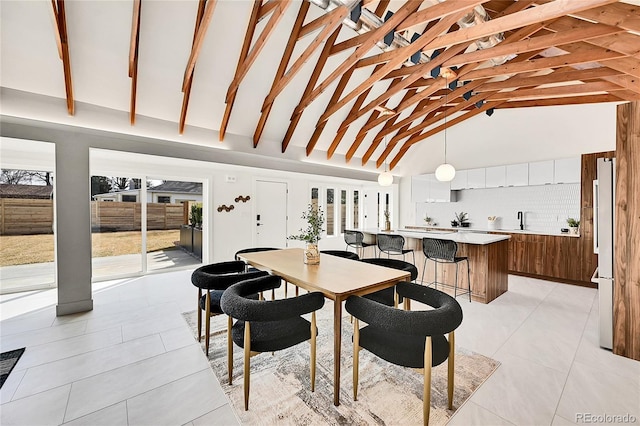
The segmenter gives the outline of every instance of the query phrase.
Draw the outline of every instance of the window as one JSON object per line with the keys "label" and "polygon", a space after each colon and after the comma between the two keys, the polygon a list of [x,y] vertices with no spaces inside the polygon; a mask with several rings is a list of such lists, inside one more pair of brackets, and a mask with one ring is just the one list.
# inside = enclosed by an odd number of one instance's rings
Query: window
{"label": "window", "polygon": [[314,210],[318,210],[319,206],[319,189],[317,188],[312,188],[311,193],[311,203],[313,207]]}
{"label": "window", "polygon": [[347,200],[347,191],[345,190],[341,190],[340,209],[340,233],[344,233],[344,232],[346,228],[346,224],[347,218],[346,220],[347,212],[346,206]]}
{"label": "window", "polygon": [[158,196],[157,198],[157,202],[159,203],[163,203],[167,204],[171,203],[171,197],[169,196]]}
{"label": "window", "polygon": [[357,229],[359,226],[359,191],[355,190],[353,192],[353,207],[352,212],[353,222],[352,220],[353,227]]}
{"label": "window", "polygon": [[335,235],[335,210],[334,195],[335,189],[326,189],[326,223],[327,227],[326,229],[327,235]]}
{"label": "window", "polygon": [[122,195],[122,202],[137,202],[137,196],[135,195]]}

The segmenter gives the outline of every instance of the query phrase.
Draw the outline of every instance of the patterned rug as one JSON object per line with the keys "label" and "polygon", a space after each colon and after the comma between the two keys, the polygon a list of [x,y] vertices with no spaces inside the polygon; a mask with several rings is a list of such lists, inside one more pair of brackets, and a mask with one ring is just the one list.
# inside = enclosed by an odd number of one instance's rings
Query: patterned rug
{"label": "patterned rug", "polygon": [[1,353],[0,356],[0,388],[1,388],[11,372],[26,349],[24,348],[19,349]]}
{"label": "patterned rug", "polygon": [[[328,300],[324,308],[318,312],[317,362],[315,392],[310,392],[309,343],[305,342],[291,348],[273,353],[262,353],[251,358],[251,368],[249,410],[244,412],[243,393],[243,350],[234,344],[234,364],[233,385],[228,385],[226,329],[227,317],[223,315],[211,318],[212,329],[209,356],[210,365],[242,424],[253,425],[270,425],[276,423],[286,425],[371,425],[422,425],[423,370],[404,368],[389,363],[364,350],[360,350],[358,401],[353,401],[352,362],[352,326],[348,316],[343,319],[340,406],[333,406],[333,336],[332,303]],[[457,346],[455,364],[454,411],[447,409],[447,362],[432,370],[430,425],[445,425],[458,407],[498,368],[499,362]],[[197,340],[197,311],[182,313]],[[201,343],[204,351],[204,336]]]}

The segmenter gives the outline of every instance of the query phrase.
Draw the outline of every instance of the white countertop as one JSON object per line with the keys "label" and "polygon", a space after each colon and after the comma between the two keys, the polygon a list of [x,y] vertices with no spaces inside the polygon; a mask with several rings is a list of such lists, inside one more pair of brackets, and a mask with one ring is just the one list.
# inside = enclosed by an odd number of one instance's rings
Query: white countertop
{"label": "white countertop", "polygon": [[580,234],[573,234],[557,232],[541,231],[513,229],[491,229],[476,227],[468,227],[434,226],[416,226],[416,228],[423,228],[427,230],[432,229],[447,229],[452,231],[471,232],[479,232],[483,233],[490,232],[496,232],[514,234],[548,235],[551,236],[576,237],[580,237]]}
{"label": "white countertop", "polygon": [[393,230],[389,232],[376,229],[357,229],[362,232],[369,234],[379,234],[377,233],[388,234],[401,235],[407,238],[415,238],[420,239],[425,238],[430,238],[446,240],[451,240],[459,243],[480,245],[484,245],[506,240],[510,239],[510,236],[506,235],[492,234],[476,232],[434,231],[423,231],[406,229],[402,230]]}

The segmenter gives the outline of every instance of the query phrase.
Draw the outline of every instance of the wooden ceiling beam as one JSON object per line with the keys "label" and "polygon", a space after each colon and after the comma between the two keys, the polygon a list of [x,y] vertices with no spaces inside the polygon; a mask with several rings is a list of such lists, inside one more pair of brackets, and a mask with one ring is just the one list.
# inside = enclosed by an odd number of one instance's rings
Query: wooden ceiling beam
{"label": "wooden ceiling beam", "polygon": [[[292,55],[296,44],[299,39],[299,35],[303,27],[306,16],[310,7],[310,2],[303,1],[300,5],[296,20],[292,29],[286,46],[278,68],[274,77],[270,92],[272,94],[279,81],[283,78]],[[267,103],[266,97],[265,99],[260,118],[256,127],[253,138],[253,143],[254,149],[258,144],[269,116],[273,102]]]}
{"label": "wooden ceiling beam", "polygon": [[56,30],[58,34],[56,37],[60,39],[61,53],[62,53],[61,57],[63,64],[64,79],[65,83],[66,102],[69,115],[74,115],[75,109],[75,104],[73,94],[73,90],[68,40],[66,21],[65,5],[64,0],[56,0],[56,3],[52,3],[54,15],[56,19]]}
{"label": "wooden ceiling beam", "polygon": [[335,113],[360,94],[380,80],[387,74],[407,60],[412,55],[419,51],[439,34],[449,29],[465,12],[458,12],[457,14],[453,14],[443,17],[439,22],[408,46],[396,50],[396,55],[394,59],[390,60],[377,72],[362,83],[348,94],[333,105],[319,118],[324,121],[329,119]]}
{"label": "wooden ceiling beam", "polygon": [[[352,67],[343,74],[329,102],[329,106],[338,99],[342,94],[352,75],[355,69],[356,68]],[[315,147],[320,136],[326,126],[326,122],[319,122],[316,126],[313,134],[306,146],[306,155],[309,156]]]}
{"label": "wooden ceiling beam", "polygon": [[603,77],[603,80],[609,81],[614,83],[620,86],[625,88],[627,90],[632,91],[640,95],[640,79],[627,75],[618,75],[616,76],[611,76]]}
{"label": "wooden ceiling beam", "polygon": [[619,28],[602,24],[591,24],[585,27],[579,28],[559,33],[555,33],[522,40],[518,42],[507,44],[500,43],[493,47],[456,56],[443,64],[445,67],[458,66],[468,63],[477,62],[482,62],[493,58],[546,49],[552,46],[558,46],[583,40],[619,33],[625,31]]}
{"label": "wooden ceiling beam", "polygon": [[[186,86],[183,91],[183,98],[180,116],[179,125],[179,133],[183,134],[186,123],[186,119],[188,107],[193,80],[193,78],[189,78]],[[194,36],[192,42],[192,50],[193,50],[198,34],[199,29],[203,21],[204,16],[206,7],[207,0],[199,0],[194,27]],[[192,75],[195,73],[195,62],[194,65],[194,69]]]}
{"label": "wooden ceiling beam", "polygon": [[208,0],[206,5],[205,12],[198,29],[198,32],[193,43],[190,55],[187,64],[183,80],[182,91],[184,91],[189,81],[192,77],[194,67],[197,60],[210,22],[212,18],[217,0]]}
{"label": "wooden ceiling beam", "polygon": [[[236,68],[235,76],[237,76],[239,71],[247,58],[251,44],[260,15],[262,0],[254,0],[252,11],[250,16],[238,61]],[[232,91],[231,86],[227,92],[225,102],[226,104],[224,113],[219,132],[219,139],[221,142],[224,138],[234,104],[237,92],[237,88]],[[274,0],[273,3],[268,1],[267,5],[272,4],[277,6],[278,4]]]}
{"label": "wooden ceiling beam", "polygon": [[462,11],[469,11],[476,6],[486,3],[488,0],[475,1],[473,0],[457,0],[454,2],[446,3],[448,2],[437,3],[424,9],[414,13],[397,27],[397,31],[400,32],[407,30],[414,26],[421,25],[439,18]]}
{"label": "wooden ceiling beam", "polygon": [[614,95],[608,94],[603,95],[590,95],[570,97],[550,98],[545,99],[525,100],[520,101],[506,102],[495,108],[497,109],[521,108],[532,107],[567,105],[615,102],[621,102],[620,98]]}
{"label": "wooden ceiling beam", "polygon": [[321,28],[324,28],[333,21],[335,14],[337,9],[342,8],[346,8],[345,6],[341,6],[323,15],[308,23],[303,25],[298,35],[298,39],[302,39],[311,33]]}
{"label": "wooden ceiling beam", "polygon": [[578,17],[606,24],[617,26],[626,30],[633,31],[640,33],[640,6],[618,2],[594,8],[590,8],[573,13]]}
{"label": "wooden ceiling beam", "polygon": [[[301,97],[301,100],[312,91],[315,86],[328,59],[331,55],[332,48],[336,41],[340,31],[338,27],[326,41],[322,51],[310,78]],[[281,145],[281,150],[283,154],[285,152],[292,138],[296,128],[301,118],[303,109],[298,112],[298,108],[296,108],[290,119],[290,122]]]}
{"label": "wooden ceiling beam", "polygon": [[[335,136],[327,152],[327,158],[330,159],[342,140],[348,129],[345,128],[338,131]],[[371,89],[369,89],[361,94],[356,100],[352,106],[351,111],[358,110],[362,105],[369,93]],[[377,65],[372,72],[373,75],[383,65]],[[400,80],[391,81],[390,88]],[[371,116],[378,116],[380,112],[374,111]],[[321,123],[327,123],[318,121],[317,126],[321,125]],[[349,158],[347,154],[347,162],[350,161],[350,156]],[[329,104],[325,107],[328,108]]]}
{"label": "wooden ceiling beam", "polygon": [[527,26],[533,24],[558,18],[570,14],[616,2],[619,0],[582,0],[578,1],[570,0],[556,0],[549,3],[527,9],[481,23],[471,27],[459,29],[458,31],[445,34],[438,37],[424,49],[430,50],[442,48],[451,45],[460,43],[464,41],[475,40],[495,34]]}
{"label": "wooden ceiling beam", "polygon": [[264,102],[262,109],[264,111],[267,105],[271,105],[275,99],[290,82],[293,78],[301,69],[318,47],[332,34],[334,30],[341,28],[343,19],[350,13],[349,9],[344,6],[340,6],[327,14],[326,26],[322,30],[310,44],[286,73],[282,77],[269,93]]}
{"label": "wooden ceiling beam", "polygon": [[129,58],[129,76],[131,80],[130,107],[130,124],[135,125],[137,90],[138,68],[139,38],[141,13],[141,0],[134,0],[133,4],[132,23]]}
{"label": "wooden ceiling beam", "polygon": [[[391,91],[387,91],[371,102],[364,108],[354,114],[349,114],[341,125],[341,128],[348,125],[382,102],[394,95],[401,90],[410,86],[437,66],[439,66],[444,62],[467,49],[474,42],[469,42],[450,47],[428,63],[405,68],[410,71],[409,76],[403,81],[401,85],[397,86]],[[507,38],[502,44],[506,44],[520,40],[536,32],[544,26],[540,22],[524,28]],[[433,89],[424,90],[394,109],[399,114],[406,108],[434,93],[438,86],[434,86]],[[521,0],[504,9],[499,16],[505,16],[511,13],[515,13],[528,7],[534,0]],[[383,118],[380,118],[375,121],[366,125],[368,131],[382,122]],[[464,67],[461,71],[462,72],[475,66],[469,65]],[[386,76],[399,74],[394,70]]]}
{"label": "wooden ceiling beam", "polygon": [[447,127],[451,127],[490,109],[495,108],[502,104],[504,102],[487,102],[480,108],[474,109],[464,114],[453,119],[447,123],[439,126],[421,135],[416,135],[409,140],[405,142],[399,151],[389,165],[390,171],[394,168],[406,153],[411,146],[443,130]]}
{"label": "wooden ceiling beam", "polygon": [[301,101],[298,107],[303,109],[316,99],[332,82],[353,66],[356,62],[367,54],[371,48],[375,46],[377,42],[383,39],[385,35],[391,31],[405,19],[418,9],[423,0],[415,1],[408,0],[393,15],[378,28],[369,32],[367,37],[363,41],[350,56],[346,59],[306,97]]}
{"label": "wooden ceiling beam", "polygon": [[469,72],[464,78],[468,80],[472,80],[480,78],[489,78],[506,75],[518,74],[524,72],[537,71],[551,68],[555,68],[609,60],[624,57],[624,55],[617,52],[608,51],[602,50],[588,51],[550,57],[540,58],[518,63],[509,62],[505,64],[489,68],[480,69]]}
{"label": "wooden ceiling beam", "polygon": [[54,22],[54,33],[58,54],[61,61],[63,59],[62,48],[60,37],[60,33],[58,23],[58,11],[57,7],[56,0],[51,0],[52,10]]}
{"label": "wooden ceiling beam", "polygon": [[[257,19],[256,23],[259,23],[271,13],[273,12],[278,5],[279,1],[280,0],[268,0],[265,4],[261,4],[259,13]],[[260,3],[262,3],[262,0],[260,0]]]}
{"label": "wooden ceiling beam", "polygon": [[514,99],[530,99],[554,97],[585,94],[594,94],[598,92],[611,92],[623,89],[614,83],[603,81],[596,81],[585,83],[573,84],[543,88],[521,89],[505,92],[498,93],[492,96],[492,100],[503,100],[508,101]]}
{"label": "wooden ceiling beam", "polygon": [[271,16],[255,43],[244,59],[242,63],[237,69],[234,77],[228,89],[226,101],[229,102],[232,93],[234,93],[238,90],[239,86],[253,64],[264,47],[267,41],[288,8],[291,4],[291,0],[280,0],[277,7],[273,11]]}
{"label": "wooden ceiling beam", "polygon": [[605,77],[621,75],[621,72],[605,67],[580,70],[569,68],[563,72],[559,70],[550,74],[527,77],[521,77],[517,76],[503,81],[495,82],[490,82],[484,83],[474,91],[481,92],[528,87],[534,87],[549,84],[576,81],[585,81],[599,79]]}

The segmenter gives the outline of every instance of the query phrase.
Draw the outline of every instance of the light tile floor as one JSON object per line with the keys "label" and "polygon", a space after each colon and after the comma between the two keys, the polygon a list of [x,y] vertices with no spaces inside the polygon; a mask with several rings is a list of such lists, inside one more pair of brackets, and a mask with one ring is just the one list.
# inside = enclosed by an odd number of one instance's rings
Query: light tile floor
{"label": "light tile floor", "polygon": [[[0,424],[35,425],[43,424],[104,425],[127,424],[179,425],[234,424],[239,423],[181,314],[196,307],[196,290],[190,283],[190,271],[177,271],[164,274],[94,284],[94,311],[62,317],[55,317],[56,290],[5,295],[0,297],[0,349],[4,351],[26,346],[27,350],[0,391]],[[561,425],[579,423],[577,416],[584,412],[594,415],[631,415],[640,423],[640,363],[620,357],[598,347],[596,290],[513,276],[509,276],[509,291],[487,306],[459,298],[465,318],[456,335],[457,344],[499,360],[500,367],[457,412],[450,425]]]}

